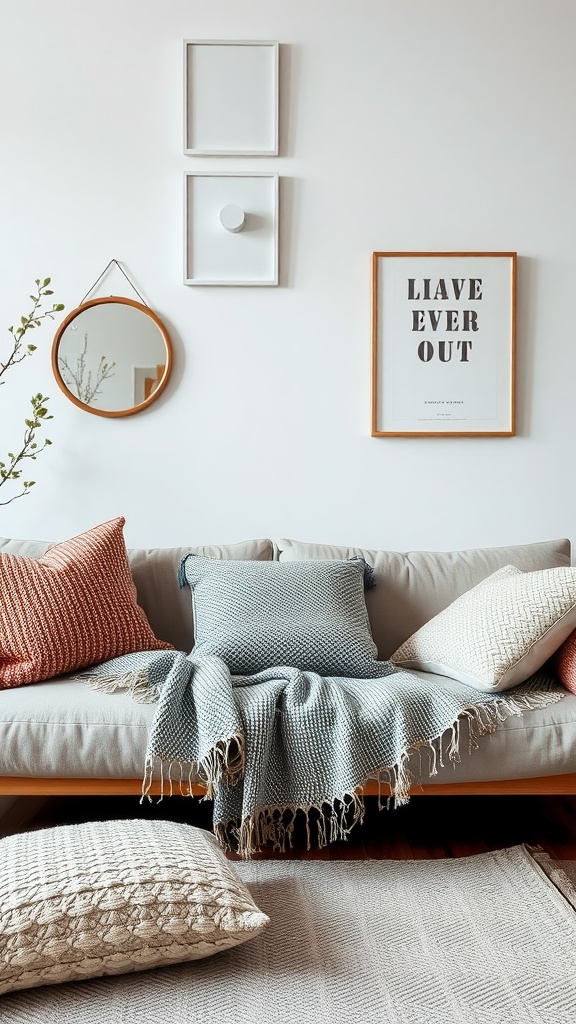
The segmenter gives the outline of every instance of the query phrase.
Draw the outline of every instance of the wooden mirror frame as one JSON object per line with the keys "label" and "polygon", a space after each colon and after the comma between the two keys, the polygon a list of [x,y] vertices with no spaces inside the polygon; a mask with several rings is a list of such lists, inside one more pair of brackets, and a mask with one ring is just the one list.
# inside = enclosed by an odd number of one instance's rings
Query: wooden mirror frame
{"label": "wooden mirror frame", "polygon": [[[57,384],[69,400],[82,410],[95,415],[107,417],[121,417],[135,414],[145,409],[157,399],[165,388],[171,373],[173,357],[172,343],[166,328],[158,316],[149,307],[144,304],[122,296],[110,296],[90,300],[83,303],[70,312],[59,327],[55,335],[52,347],[52,368]],[[62,376],[58,363],[58,354],[61,340],[65,331],[71,322],[85,310],[98,305],[114,303],[131,306],[145,314],[152,320],[158,329],[164,342],[166,353],[165,369],[162,378],[152,393],[142,402],[135,406],[120,410],[103,410],[86,404],[71,393]]]}

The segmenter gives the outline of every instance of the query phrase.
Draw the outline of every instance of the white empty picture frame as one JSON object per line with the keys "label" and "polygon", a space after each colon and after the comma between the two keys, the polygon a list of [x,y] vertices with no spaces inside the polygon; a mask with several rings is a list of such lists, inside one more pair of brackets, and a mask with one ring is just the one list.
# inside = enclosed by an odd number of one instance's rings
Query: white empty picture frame
{"label": "white empty picture frame", "polygon": [[278,156],[278,67],[279,45],[276,41],[184,40],[184,150],[187,155],[249,155]]}
{"label": "white empty picture frame", "polygon": [[185,266],[184,283],[190,285],[278,285],[278,203],[279,179],[277,174],[252,172],[229,174],[225,172],[200,172],[185,174]]}

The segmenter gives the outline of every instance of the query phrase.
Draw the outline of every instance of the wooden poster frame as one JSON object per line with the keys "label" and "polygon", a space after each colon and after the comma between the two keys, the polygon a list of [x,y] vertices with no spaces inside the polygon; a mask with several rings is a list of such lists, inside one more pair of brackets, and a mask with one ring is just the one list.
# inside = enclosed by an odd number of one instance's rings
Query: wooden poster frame
{"label": "wooden poster frame", "polygon": [[[509,437],[515,434],[516,309],[517,252],[404,252],[392,251],[372,253],[372,437]],[[497,407],[497,415],[471,416],[467,425],[466,402],[459,392],[439,384],[447,352],[458,353],[461,362],[470,362],[473,345],[483,355],[482,370],[474,380],[475,366],[467,366],[468,402],[472,390],[476,409],[481,408],[483,389],[486,396],[486,409]],[[408,351],[420,383],[420,391],[413,389],[406,371]],[[421,398],[422,362],[428,363],[429,398]],[[437,341],[435,332],[440,323],[454,334],[454,340]],[[390,416],[383,392],[387,389],[396,396],[394,414]],[[402,394],[412,403],[412,410],[404,414],[402,410]],[[484,283],[476,268],[484,266],[489,279]],[[431,272],[429,278],[420,276],[429,259]]]}

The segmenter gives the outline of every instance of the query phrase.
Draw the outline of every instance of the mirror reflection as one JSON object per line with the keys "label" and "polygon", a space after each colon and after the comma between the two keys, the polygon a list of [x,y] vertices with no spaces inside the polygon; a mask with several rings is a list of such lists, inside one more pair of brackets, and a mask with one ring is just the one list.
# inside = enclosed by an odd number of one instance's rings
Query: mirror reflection
{"label": "mirror reflection", "polygon": [[113,296],[86,302],[71,312],[60,327],[54,340],[52,358],[53,368],[58,384],[70,400],[87,411],[104,416],[119,416],[132,414],[146,407],[157,398],[167,383],[172,357],[170,340],[166,329],[156,314],[145,305],[126,298]]}

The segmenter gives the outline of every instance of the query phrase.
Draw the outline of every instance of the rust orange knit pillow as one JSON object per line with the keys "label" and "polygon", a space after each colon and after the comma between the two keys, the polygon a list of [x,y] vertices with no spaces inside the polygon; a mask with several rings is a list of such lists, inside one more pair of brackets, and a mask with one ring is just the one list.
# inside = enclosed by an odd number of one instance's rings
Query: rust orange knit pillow
{"label": "rust orange knit pillow", "polygon": [[557,651],[554,658],[554,662],[556,674],[564,687],[576,695],[576,629],[569,636],[560,647]]}
{"label": "rust orange knit pillow", "polygon": [[156,638],[143,611],[137,604],[136,593],[127,558],[123,534],[124,518],[119,517],[49,549],[43,557],[35,559],[0,552],[0,688],[7,688],[46,679],[124,654],[146,649],[164,649],[172,646]]}

